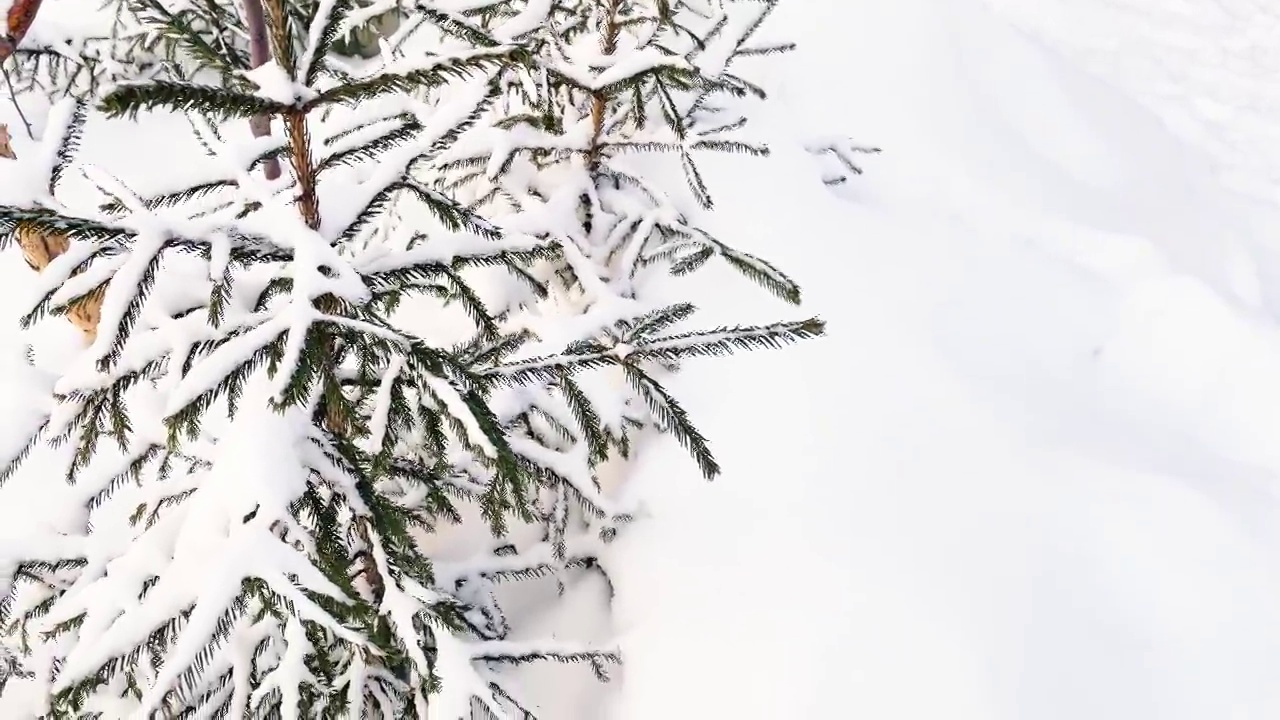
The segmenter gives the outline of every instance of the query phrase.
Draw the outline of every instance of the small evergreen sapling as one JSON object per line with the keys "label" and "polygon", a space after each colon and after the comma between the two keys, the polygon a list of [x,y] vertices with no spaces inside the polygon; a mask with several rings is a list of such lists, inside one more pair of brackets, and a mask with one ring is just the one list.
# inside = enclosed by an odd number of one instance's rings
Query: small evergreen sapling
{"label": "small evergreen sapling", "polygon": [[[49,443],[64,463],[71,501],[61,522],[0,551],[0,644],[19,659],[0,693],[33,686],[45,704],[30,710],[53,717],[427,717],[457,717],[473,701],[498,718],[522,705],[502,684],[501,667],[538,660],[585,663],[602,676],[617,653],[560,643],[509,643],[504,619],[485,598],[487,584],[589,562],[566,548],[571,540],[606,537],[625,515],[608,506],[593,473],[616,438],[608,394],[584,391],[582,378],[606,370],[622,373],[663,426],[688,445],[707,472],[715,469],[704,442],[653,372],[686,358],[784,343],[821,333],[818,321],[689,333],[673,331],[692,307],[645,308],[626,293],[598,293],[591,319],[534,334],[519,320],[552,292],[543,268],[584,268],[580,246],[558,233],[521,231],[532,214],[516,214],[502,229],[423,181],[502,98],[504,76],[536,66],[527,46],[509,42],[403,57],[358,74],[331,54],[352,3],[325,0],[308,19],[282,0],[264,0],[274,59],[246,76],[232,54],[209,55],[225,86],[170,79],[120,84],[101,99],[107,115],[130,117],[147,110],[187,112],[215,170],[198,182],[146,198],[75,157],[89,109],[64,103],[49,121],[43,152],[19,152],[18,181],[0,187],[0,233],[8,241],[23,230],[63,234],[72,244],[40,274],[45,291],[25,318],[32,323],[96,293],[104,294],[98,337],[57,379],[57,396],[44,421],[0,475],[0,484],[36,470],[22,463]],[[544,519],[559,532],[542,546],[442,563],[422,552],[420,540],[442,523],[460,521],[465,503],[474,503],[498,537],[510,520]],[[412,297],[463,307],[474,326],[469,340],[450,346],[409,330],[403,302]],[[477,268],[498,269],[527,290],[492,303],[472,283]],[[264,114],[276,119],[284,135],[235,143],[225,127]],[[80,172],[102,193],[101,207],[86,207],[62,188],[72,171]],[[274,183],[251,172],[274,157],[292,171]],[[570,501],[589,507],[581,534],[567,532]],[[151,17],[160,32],[176,31],[173,17]]]}

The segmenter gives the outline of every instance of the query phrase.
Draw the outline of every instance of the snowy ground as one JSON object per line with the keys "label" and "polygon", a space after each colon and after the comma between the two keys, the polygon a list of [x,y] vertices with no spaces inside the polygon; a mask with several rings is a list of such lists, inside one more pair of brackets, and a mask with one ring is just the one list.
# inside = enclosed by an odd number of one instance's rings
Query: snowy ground
{"label": "snowy ground", "polygon": [[1018,0],[986,0],[1008,18],[1043,39],[1079,63],[1109,79],[1156,112],[1180,136],[1215,155],[1218,176],[1232,187],[1273,201],[1280,198],[1280,125],[1274,121],[1280,109],[1280,6],[1266,0],[1042,0],[1033,3]]}
{"label": "snowy ground", "polygon": [[[614,561],[621,600],[618,622],[630,663],[614,717],[816,717],[1164,720],[1275,718],[1280,710],[1280,340],[1276,325],[1276,208],[1226,191],[1220,178],[1257,191],[1266,181],[1253,172],[1278,154],[1262,124],[1276,56],[1231,51],[1235,28],[1260,32],[1276,13],[1258,2],[880,0],[784,4],[776,31],[803,40],[804,49],[775,83],[774,157],[767,172],[729,161],[718,167],[721,207],[748,249],[766,253],[808,284],[810,307],[830,319],[832,338],[799,351],[741,359],[731,374],[712,368],[686,376],[681,389],[701,394],[694,408],[726,462],[726,478],[713,488],[696,484],[676,455],[653,459],[641,485],[657,518],[625,538]],[[885,149],[838,198],[824,192],[803,141],[839,134]],[[1162,93],[1137,72],[1103,75],[1109,59],[1120,71],[1147,62],[1168,68],[1171,96],[1227,107],[1220,114],[1140,95]],[[1187,126],[1209,128],[1221,145],[1191,135]],[[738,315],[752,305],[715,296]],[[1231,56],[1228,64],[1206,54],[1214,46]],[[1230,27],[1217,20],[1251,8]]]}
{"label": "snowy ground", "polygon": [[[983,720],[1259,720],[1280,717],[1280,214],[1273,188],[1280,179],[1280,126],[1268,123],[1280,101],[1280,12],[1257,0],[789,0],[777,14],[774,33],[803,43],[801,52],[770,72],[776,101],[758,126],[777,151],[774,158],[708,161],[725,237],[776,262],[806,285],[806,308],[829,319],[831,338],[797,349],[690,367],[678,387],[726,467],[725,478],[707,486],[674,444],[654,444],[625,491],[640,494],[649,516],[623,534],[608,559],[618,598],[613,624],[629,663],[612,692],[530,679],[551,719],[839,718]],[[821,185],[822,164],[802,148],[833,136],[885,149],[878,157],[860,157],[867,173],[835,192]],[[726,275],[706,292],[708,312],[730,323],[773,319],[780,308]],[[20,287],[26,269],[14,255],[0,269],[0,284]],[[544,625],[569,636],[607,633],[550,619]],[[603,590],[586,582],[570,594],[586,603]],[[11,400],[23,381],[6,371]],[[18,369],[18,348],[0,357]]]}

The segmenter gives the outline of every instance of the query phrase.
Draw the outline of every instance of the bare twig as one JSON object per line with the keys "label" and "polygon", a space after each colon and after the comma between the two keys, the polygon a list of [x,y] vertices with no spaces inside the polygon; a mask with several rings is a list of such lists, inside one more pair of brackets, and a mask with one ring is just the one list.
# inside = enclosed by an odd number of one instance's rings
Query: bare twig
{"label": "bare twig", "polygon": [[15,0],[6,17],[7,32],[0,39],[0,70],[3,74],[13,104],[26,129],[29,138],[34,139],[32,128],[21,108],[17,100],[15,91],[7,69],[3,68],[3,63],[11,57],[26,34],[42,4],[42,0]]}
{"label": "bare twig", "polygon": [[25,128],[29,139],[34,140],[34,134],[30,123],[24,113],[19,102],[16,97],[16,93],[8,70],[0,62],[0,74],[3,74],[4,79],[7,86],[11,101]]}

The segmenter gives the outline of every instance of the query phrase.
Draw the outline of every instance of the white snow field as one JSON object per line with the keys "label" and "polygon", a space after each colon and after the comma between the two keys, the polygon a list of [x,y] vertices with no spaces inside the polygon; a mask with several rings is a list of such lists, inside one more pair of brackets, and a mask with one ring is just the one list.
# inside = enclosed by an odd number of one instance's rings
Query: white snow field
{"label": "white snow field", "polygon": [[[603,591],[595,579],[570,589],[571,604],[529,630],[620,643],[627,664],[609,689],[560,671],[532,670],[524,676],[544,720],[809,720],[1271,720],[1280,716],[1280,211],[1280,55],[1280,9],[1265,0],[785,0],[768,35],[801,43],[794,56],[760,65],[773,96],[755,127],[776,151],[770,159],[706,158],[704,169],[718,203],[718,235],[774,262],[803,283],[808,299],[795,315],[824,315],[831,337],[790,349],[688,367],[673,388],[716,448],[726,475],[708,485],[675,443],[652,441],[618,491],[638,498],[644,516],[622,532],[605,559],[616,591],[612,628],[587,608]],[[780,306],[738,279],[709,270],[670,293],[697,292],[711,319],[738,324],[776,318]],[[0,371],[0,437],[27,422],[20,410],[46,393],[24,369],[22,344],[6,329]],[[835,189],[821,183],[831,165],[804,148],[845,141],[884,152],[854,157],[867,171]],[[25,294],[30,272],[13,250],[0,261],[0,288]],[[38,524],[39,505],[0,506],[0,538],[16,517]],[[123,142],[94,150],[119,162],[139,150]],[[41,332],[73,338],[65,324]]]}
{"label": "white snow field", "polygon": [[[1024,720],[1247,720],[1280,717],[1280,339],[1275,320],[1280,218],[1261,192],[1235,196],[1217,180],[1226,174],[1261,189],[1277,166],[1275,96],[1278,10],[1263,2],[1098,0],[830,0],[782,4],[773,31],[803,45],[772,81],[771,161],[721,160],[714,172],[725,235],[775,260],[808,288],[808,308],[828,318],[832,337],[799,350],[737,359],[732,369],[691,367],[679,384],[727,466],[723,482],[699,484],[674,447],[650,454],[647,474],[632,481],[654,517],[625,535],[610,561],[620,597],[617,621],[628,665],[610,718],[826,718]],[[885,149],[836,195],[824,192],[804,143],[833,135]],[[1103,71],[1145,63],[1164,66],[1178,95],[1161,105],[1139,95],[1150,76]],[[716,290],[705,301],[738,318],[756,300]],[[1271,27],[1269,57],[1231,35]],[[1062,54],[1013,26],[1056,29]],[[1184,128],[1213,128],[1222,148]]]}

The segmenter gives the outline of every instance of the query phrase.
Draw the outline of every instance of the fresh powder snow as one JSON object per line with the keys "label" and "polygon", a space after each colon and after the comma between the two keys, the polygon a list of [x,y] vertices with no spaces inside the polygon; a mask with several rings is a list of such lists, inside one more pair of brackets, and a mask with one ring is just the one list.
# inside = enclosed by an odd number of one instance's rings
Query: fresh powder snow
{"label": "fresh powder snow", "polygon": [[[614,624],[627,665],[606,717],[1048,720],[1191,720],[1276,717],[1280,710],[1280,349],[1274,286],[1280,219],[1273,205],[1235,195],[1217,179],[1255,169],[1181,131],[1162,106],[1137,93],[1152,76],[1102,74],[1146,59],[1186,94],[1211,85],[1240,111],[1202,120],[1221,129],[1275,92],[1272,57],[1233,45],[1232,28],[1275,23],[1276,11],[1259,2],[1101,0],[1020,2],[969,0],[846,0],[782,4],[766,36],[801,45],[765,85],[773,94],[760,125],[776,154],[766,161],[716,158],[703,166],[718,203],[716,232],[784,267],[807,290],[805,311],[825,314],[831,338],[787,353],[738,359],[732,370],[691,366],[676,384],[725,464],[724,478],[703,486],[674,449],[654,444],[624,488],[638,496],[646,518],[621,534],[607,561],[617,590]],[[824,193],[820,180],[832,159],[802,149],[834,139],[884,152],[851,158],[866,172]],[[716,321],[766,311],[760,298],[690,284],[671,293],[703,292]],[[1230,137],[1249,144],[1251,158],[1278,157],[1275,141],[1246,126]],[[1197,114],[1192,97],[1178,112]]]}

